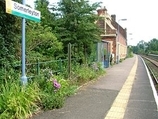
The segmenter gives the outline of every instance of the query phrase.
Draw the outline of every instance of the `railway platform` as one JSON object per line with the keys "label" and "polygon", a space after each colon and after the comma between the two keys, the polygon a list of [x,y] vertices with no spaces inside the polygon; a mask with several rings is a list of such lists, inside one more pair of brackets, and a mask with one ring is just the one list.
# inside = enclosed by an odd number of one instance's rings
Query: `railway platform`
{"label": "railway platform", "polygon": [[133,58],[129,58],[118,64],[113,66],[106,69],[106,75],[99,78],[97,81],[88,83],[80,88],[76,94],[68,98],[63,108],[59,109],[50,110],[39,114],[32,117],[32,119],[158,119],[158,106],[157,108],[158,100],[157,93],[153,91],[153,86],[145,66],[143,62],[139,56],[135,55]]}

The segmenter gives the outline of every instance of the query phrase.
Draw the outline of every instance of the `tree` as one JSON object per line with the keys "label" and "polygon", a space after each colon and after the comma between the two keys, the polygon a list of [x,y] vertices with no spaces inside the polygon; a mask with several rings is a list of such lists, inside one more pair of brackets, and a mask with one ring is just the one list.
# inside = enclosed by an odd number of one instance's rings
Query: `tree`
{"label": "tree", "polygon": [[52,12],[55,8],[55,6],[51,7],[53,8],[49,8],[49,1],[47,0],[36,0],[35,3],[35,8],[41,12],[41,25],[46,26],[44,25],[48,25],[48,26],[53,28],[52,31],[54,29],[55,23],[55,14]]}
{"label": "tree", "polygon": [[16,40],[19,40],[16,38],[16,34],[19,33],[19,28],[18,30],[16,26],[15,26],[17,19],[18,18],[14,16],[6,13],[5,10],[5,1],[4,0],[0,1],[0,49],[1,47],[0,56],[0,60],[1,60],[0,64],[4,64],[4,62],[13,62],[15,58],[15,44]]}
{"label": "tree", "polygon": [[148,42],[147,45],[148,45],[147,49],[149,53],[158,54],[158,39],[154,38]]}
{"label": "tree", "polygon": [[[39,48],[35,48],[37,52],[37,50],[38,49],[38,52],[39,50],[41,54],[42,52],[42,55],[47,55],[48,58],[48,54],[52,57],[53,55],[53,57],[58,55],[62,52],[60,52],[62,48],[62,44],[61,42],[57,42],[55,31],[56,22],[56,18],[55,13],[53,13],[54,8],[55,10],[55,6],[52,7],[49,3],[49,1],[47,0],[36,0],[35,3],[35,8],[41,12],[41,21],[39,26],[38,24],[39,29],[39,33],[42,33],[43,35],[43,40],[41,41],[44,41],[43,44],[38,45],[38,47]],[[45,44],[48,40],[52,39],[53,44],[50,43],[49,46]],[[36,29],[36,33],[38,33],[38,29]],[[49,7],[51,6],[52,8]],[[42,45],[44,46],[41,46]]]}
{"label": "tree", "polygon": [[138,42],[140,43],[137,44],[137,46],[133,47],[133,52],[136,53],[145,54],[143,53],[148,54],[149,53],[158,54],[158,39],[154,38],[153,39],[148,42],[148,43],[142,40]]}
{"label": "tree", "polygon": [[67,44],[70,43],[76,45],[80,54],[84,54],[84,56],[86,55],[87,51],[90,51],[91,45],[100,40],[100,33],[101,33],[98,27],[95,23],[96,20],[98,20],[98,16],[96,15],[94,11],[96,11],[97,7],[99,7],[100,3],[95,3],[91,5],[90,5],[88,1],[84,0],[60,0],[62,1],[58,3],[59,8],[58,9],[57,24],[56,28],[58,40],[63,42],[65,50],[64,50],[66,54],[67,52]]}
{"label": "tree", "polygon": [[133,53],[138,54],[139,51],[138,46],[132,46]]}
{"label": "tree", "polygon": [[29,58],[28,60],[32,61],[32,60],[36,61],[38,59],[42,59],[40,60],[44,59],[43,60],[47,58],[47,59],[54,58],[54,54],[62,49],[62,43],[58,41],[57,40],[57,39],[53,33],[52,34],[52,29],[46,25],[47,26],[42,26],[40,23],[28,22],[27,29],[27,54]]}

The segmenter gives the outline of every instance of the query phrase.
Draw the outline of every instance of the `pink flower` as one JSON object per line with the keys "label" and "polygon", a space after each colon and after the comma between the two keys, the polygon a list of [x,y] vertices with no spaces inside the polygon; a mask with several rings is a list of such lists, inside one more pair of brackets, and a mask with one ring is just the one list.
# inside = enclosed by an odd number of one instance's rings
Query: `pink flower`
{"label": "pink flower", "polygon": [[60,82],[59,84],[55,78],[53,81],[54,88],[55,87],[57,89],[59,89],[61,87]]}

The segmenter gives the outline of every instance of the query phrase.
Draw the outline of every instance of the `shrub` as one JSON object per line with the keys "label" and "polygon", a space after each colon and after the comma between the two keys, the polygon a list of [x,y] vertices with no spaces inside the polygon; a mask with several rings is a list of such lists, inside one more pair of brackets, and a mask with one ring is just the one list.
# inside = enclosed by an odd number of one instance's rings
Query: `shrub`
{"label": "shrub", "polygon": [[14,119],[20,119],[27,118],[33,114],[31,113],[37,109],[38,109],[38,105],[40,101],[40,91],[37,84],[36,83],[32,83],[28,85],[24,86],[21,86],[19,82],[15,81],[15,82],[3,84],[1,86],[0,103],[0,118],[5,119],[3,118]]}
{"label": "shrub", "polygon": [[[77,86],[73,85],[71,85],[69,80],[64,80],[62,77],[58,76],[53,76],[49,79],[45,78],[46,77],[42,77],[39,79],[35,81],[38,81],[41,91],[43,95],[41,98],[42,102],[41,105],[44,110],[57,108],[61,108],[63,105],[65,101],[65,99],[68,95],[69,96],[76,92]],[[57,84],[60,85],[58,88]]]}
{"label": "shrub", "polygon": [[98,64],[96,65],[98,66],[97,70],[92,67],[90,67],[86,65],[82,65],[77,68],[74,72],[77,78],[77,82],[79,82],[79,84],[82,84],[88,81],[96,78],[100,75],[106,72],[101,68],[102,67]]}
{"label": "shrub", "polygon": [[[20,119],[27,118],[32,115],[33,112],[40,108],[45,109],[43,110],[50,109],[58,108],[62,107],[65,101],[65,98],[75,93],[77,89],[77,85],[76,83],[74,84],[72,80],[66,80],[61,76],[53,76],[49,68],[48,71],[46,69],[41,75],[36,77],[33,81],[29,81],[27,85],[26,86],[22,86],[18,79],[19,75],[13,71],[12,70],[5,76],[3,80],[1,78],[0,91],[0,119],[7,119],[5,118],[14,119]],[[92,68],[85,65],[79,66],[81,65],[77,65],[74,69],[75,74],[78,82],[84,83],[95,78],[104,73],[104,70],[97,65],[98,66],[97,71]],[[0,72],[1,73],[3,74],[5,72]]]}

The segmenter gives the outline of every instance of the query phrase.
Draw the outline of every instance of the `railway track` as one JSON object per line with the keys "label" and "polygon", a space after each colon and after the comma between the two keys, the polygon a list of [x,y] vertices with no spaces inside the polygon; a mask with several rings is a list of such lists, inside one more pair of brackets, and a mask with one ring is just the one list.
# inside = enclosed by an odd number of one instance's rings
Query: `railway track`
{"label": "railway track", "polygon": [[149,70],[154,83],[155,87],[157,91],[158,94],[158,59],[154,59],[153,56],[151,59],[149,56],[145,56],[141,55],[141,56],[144,60]]}

